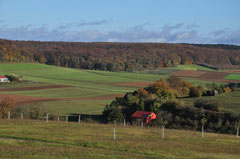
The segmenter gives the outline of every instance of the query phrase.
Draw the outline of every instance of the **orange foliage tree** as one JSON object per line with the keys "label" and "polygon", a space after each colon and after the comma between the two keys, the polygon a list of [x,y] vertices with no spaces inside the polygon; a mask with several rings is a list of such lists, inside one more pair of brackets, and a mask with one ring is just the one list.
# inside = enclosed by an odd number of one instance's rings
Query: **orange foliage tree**
{"label": "orange foliage tree", "polygon": [[15,101],[12,99],[8,97],[4,99],[3,99],[1,103],[0,104],[0,118],[7,118],[8,114],[8,112],[12,110],[13,109],[15,105]]}

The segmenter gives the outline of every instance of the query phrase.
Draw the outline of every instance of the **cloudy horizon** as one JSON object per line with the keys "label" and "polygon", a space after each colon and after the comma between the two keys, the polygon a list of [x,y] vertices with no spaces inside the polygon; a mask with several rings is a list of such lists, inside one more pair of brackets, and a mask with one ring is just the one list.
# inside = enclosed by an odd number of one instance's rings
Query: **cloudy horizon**
{"label": "cloudy horizon", "polygon": [[[128,17],[124,14],[119,16],[122,5],[113,7],[113,12],[103,10],[103,5],[101,11],[97,10],[92,11],[98,4],[89,7],[89,10],[85,9],[84,5],[90,5],[86,2],[79,3],[74,0],[72,5],[68,4],[61,0],[57,4],[57,1],[49,2],[46,1],[38,2],[39,8],[35,3],[25,0],[20,3],[16,1],[14,3],[4,0],[0,0],[0,38],[12,40],[55,41],[84,42],[145,42],[180,43],[218,44],[227,44],[240,45],[240,22],[235,20],[238,16],[236,15],[239,11],[234,8],[234,4],[219,3],[216,8],[202,13],[203,7],[207,10],[212,7],[213,3],[206,6],[199,2],[199,8],[190,9],[190,12],[180,8],[169,8],[169,14],[164,10],[157,10],[162,6],[156,7],[142,0],[140,2],[137,9],[126,6],[123,7],[129,15]],[[172,2],[161,2],[152,1],[153,4],[167,6]],[[139,11],[146,5],[150,5],[148,12],[144,14]],[[40,8],[45,6],[47,5],[56,5],[58,8],[44,7],[45,11]],[[189,1],[183,0],[184,3],[178,4],[184,6],[186,2],[193,6]],[[10,6],[13,10],[13,14],[7,10]],[[196,10],[195,15],[191,15],[192,9]],[[72,15],[80,15],[84,13],[84,16],[76,17]],[[237,1],[231,0],[231,1],[238,5]],[[225,7],[225,10],[221,10],[221,7]],[[151,8],[155,12],[151,14]],[[172,9],[177,12],[170,12]],[[200,17],[196,21],[195,17]],[[165,18],[166,14],[170,17]],[[105,0],[102,4],[106,4]],[[79,7],[75,9],[75,5]],[[18,9],[20,5],[22,9]],[[142,18],[137,17],[142,15]],[[90,0],[96,2],[95,0]],[[132,13],[134,11],[137,13]]]}

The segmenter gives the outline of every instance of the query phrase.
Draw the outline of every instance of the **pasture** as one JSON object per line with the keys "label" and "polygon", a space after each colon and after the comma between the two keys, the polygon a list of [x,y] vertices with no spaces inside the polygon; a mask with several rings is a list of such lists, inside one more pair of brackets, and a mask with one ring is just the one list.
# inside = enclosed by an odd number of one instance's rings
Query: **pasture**
{"label": "pasture", "polygon": [[[8,83],[0,85],[0,91],[2,97],[7,95],[17,100],[26,98],[26,102],[21,101],[21,103],[28,104],[32,103],[34,101],[41,102],[42,106],[47,108],[54,113],[58,113],[62,114],[69,113],[85,113],[88,109],[86,105],[90,103],[89,113],[94,112],[101,113],[105,104],[107,104],[118,95],[120,96],[128,91],[132,91],[140,87],[139,84],[143,84],[145,88],[149,83],[160,79],[161,78],[167,78],[167,76],[161,75],[141,74],[137,73],[117,72],[83,70],[37,64],[0,64],[0,74],[4,75],[13,73],[22,76],[23,80],[32,81],[34,82],[25,82],[17,84]],[[39,89],[19,89],[11,92],[11,88],[32,87],[36,87],[39,86]],[[66,86],[61,88],[49,88],[53,85]],[[48,85],[49,89],[40,89],[40,87]],[[5,89],[10,88],[7,90],[1,91],[1,89]],[[47,102],[49,101],[57,101],[55,102]]]}
{"label": "pasture", "polygon": [[47,123],[43,121],[17,120],[10,120],[0,120],[0,158],[31,158],[35,159],[46,158],[92,158],[160,158],[169,158],[200,159],[204,158],[219,159],[237,159],[240,155],[239,146],[240,138],[237,139],[234,135],[230,135],[210,133],[205,133],[205,138],[201,138],[201,133],[194,131],[174,130],[166,129],[164,139],[161,138],[161,132],[159,128],[145,128],[137,127],[116,125],[116,140],[112,140],[113,130],[113,125],[109,125],[89,123],[81,123],[51,122]]}
{"label": "pasture", "polygon": [[169,69],[184,70],[190,70],[194,71],[199,70],[212,71],[216,71],[213,69],[209,68],[197,65],[178,65],[175,67],[170,67]]}
{"label": "pasture", "polygon": [[[175,75],[192,82],[195,84],[199,84],[203,85],[210,84],[214,81],[218,83],[227,82],[229,81],[223,78],[229,73],[213,71],[215,72],[208,71],[203,67],[194,65],[184,66],[182,65],[178,66],[180,70],[169,71],[169,73],[164,75],[155,73],[143,72],[142,73],[116,72],[86,70],[74,69],[40,64],[26,63],[17,63],[15,64],[0,64],[0,75],[13,74],[21,75],[24,81],[20,83],[15,82],[11,83],[0,84],[0,100],[8,96],[16,100],[17,105],[28,107],[35,103],[40,103],[41,107],[46,108],[49,112],[60,115],[75,113],[100,114],[106,104],[109,104],[116,96],[121,96],[127,92],[136,90],[141,87],[146,87],[153,82],[162,78],[166,78],[170,75]],[[227,106],[231,111],[239,110],[239,106],[235,102],[231,102]],[[227,96],[223,95],[218,99],[225,101],[224,99],[227,98],[226,102],[232,99]],[[163,71],[167,71],[171,69],[163,69]],[[187,102],[191,103],[191,99]],[[199,71],[193,71],[197,69]]]}

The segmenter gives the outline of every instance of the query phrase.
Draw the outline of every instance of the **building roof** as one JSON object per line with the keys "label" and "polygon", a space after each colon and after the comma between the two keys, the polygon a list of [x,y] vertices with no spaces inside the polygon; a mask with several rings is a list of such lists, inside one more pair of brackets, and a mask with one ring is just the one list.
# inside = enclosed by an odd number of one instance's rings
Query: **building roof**
{"label": "building roof", "polygon": [[136,111],[132,116],[132,117],[141,118],[147,118],[149,115],[153,113],[154,112],[140,111]]}
{"label": "building roof", "polygon": [[1,78],[7,78],[1,75],[0,76],[0,77]]}

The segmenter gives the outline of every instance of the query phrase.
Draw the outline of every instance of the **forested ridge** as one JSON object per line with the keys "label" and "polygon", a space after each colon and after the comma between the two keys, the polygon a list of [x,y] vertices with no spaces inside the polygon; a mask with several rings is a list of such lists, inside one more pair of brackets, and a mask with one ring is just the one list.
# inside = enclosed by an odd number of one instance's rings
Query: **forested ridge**
{"label": "forested ridge", "polygon": [[116,43],[94,42],[90,43],[76,42],[50,42],[28,41],[15,41],[0,39],[0,62],[4,63],[25,62],[37,62],[52,65],[76,68],[101,70],[116,71],[132,71],[146,69],[155,69],[174,66],[181,64],[199,64],[218,69],[230,69],[239,68],[240,64],[240,47],[232,45],[212,45],[182,44],[152,43]]}

